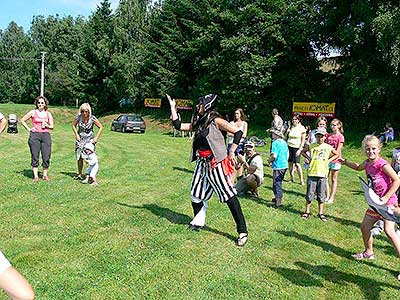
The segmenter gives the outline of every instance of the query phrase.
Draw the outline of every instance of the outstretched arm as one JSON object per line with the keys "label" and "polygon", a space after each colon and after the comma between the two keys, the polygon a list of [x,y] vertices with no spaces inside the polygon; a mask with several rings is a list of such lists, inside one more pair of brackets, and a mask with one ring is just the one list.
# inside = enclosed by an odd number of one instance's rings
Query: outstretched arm
{"label": "outstretched arm", "polygon": [[176,110],[176,104],[175,99],[173,99],[170,95],[166,94],[166,96],[169,102],[171,111],[171,118],[175,129],[178,130],[186,131],[190,131],[192,130],[192,126],[191,123],[181,123],[178,118],[178,116]]}
{"label": "outstretched arm", "polygon": [[360,171],[365,169],[365,161],[360,164],[354,162],[350,162],[343,158],[339,158],[339,162],[344,165],[349,167],[357,171]]}

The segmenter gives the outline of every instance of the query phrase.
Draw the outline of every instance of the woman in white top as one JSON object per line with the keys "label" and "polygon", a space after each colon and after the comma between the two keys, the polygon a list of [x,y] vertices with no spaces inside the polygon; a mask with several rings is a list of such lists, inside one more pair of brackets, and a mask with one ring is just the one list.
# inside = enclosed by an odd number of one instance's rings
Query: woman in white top
{"label": "woman in white top", "polygon": [[293,165],[294,165],[299,175],[301,185],[304,185],[302,170],[300,163],[300,158],[303,148],[305,141],[306,135],[306,131],[305,127],[301,124],[300,115],[294,115],[292,119],[292,125],[288,128],[287,133],[287,138],[288,136],[287,142],[289,150],[289,170],[291,178],[291,182],[294,182],[294,170]]}
{"label": "woman in white top", "polygon": [[[247,136],[248,125],[246,121],[245,120],[245,115],[243,109],[239,108],[238,107],[235,111],[234,116],[234,121],[229,122],[243,132],[243,134],[241,140],[235,152],[236,157],[238,153],[244,154],[244,142]],[[233,134],[228,133],[228,149],[227,147],[228,154],[233,142]],[[237,175],[240,179],[243,173],[243,168],[242,164],[238,164],[237,171]]]}

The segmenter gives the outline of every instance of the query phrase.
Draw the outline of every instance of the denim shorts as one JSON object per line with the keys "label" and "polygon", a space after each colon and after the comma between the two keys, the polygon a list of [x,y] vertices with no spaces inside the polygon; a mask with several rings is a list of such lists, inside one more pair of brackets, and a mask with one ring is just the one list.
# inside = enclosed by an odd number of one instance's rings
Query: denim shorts
{"label": "denim shorts", "polygon": [[338,162],[334,163],[335,162],[330,162],[329,165],[329,169],[332,170],[340,170],[342,165]]}

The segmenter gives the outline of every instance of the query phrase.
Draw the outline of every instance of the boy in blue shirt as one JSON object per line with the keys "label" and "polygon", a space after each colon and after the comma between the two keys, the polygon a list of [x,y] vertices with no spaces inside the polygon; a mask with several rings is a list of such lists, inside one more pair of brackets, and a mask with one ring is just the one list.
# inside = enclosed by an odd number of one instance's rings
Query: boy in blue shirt
{"label": "boy in blue shirt", "polygon": [[268,162],[271,164],[272,162],[273,176],[273,190],[275,198],[272,200],[277,208],[282,207],[282,199],[283,195],[282,190],[282,184],[286,172],[288,167],[288,161],[289,153],[287,144],[285,140],[283,140],[284,135],[281,131],[273,129],[269,132],[272,134],[272,140],[271,155]]}

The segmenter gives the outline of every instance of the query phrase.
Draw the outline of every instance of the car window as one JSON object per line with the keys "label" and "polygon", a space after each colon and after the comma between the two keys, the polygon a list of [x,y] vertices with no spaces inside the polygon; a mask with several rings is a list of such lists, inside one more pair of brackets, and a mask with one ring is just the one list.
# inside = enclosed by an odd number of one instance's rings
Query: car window
{"label": "car window", "polygon": [[131,116],[133,115],[129,116],[128,117],[128,121],[142,121],[141,118],[137,116]]}
{"label": "car window", "polygon": [[116,121],[120,121],[122,117],[121,114],[116,120]]}

